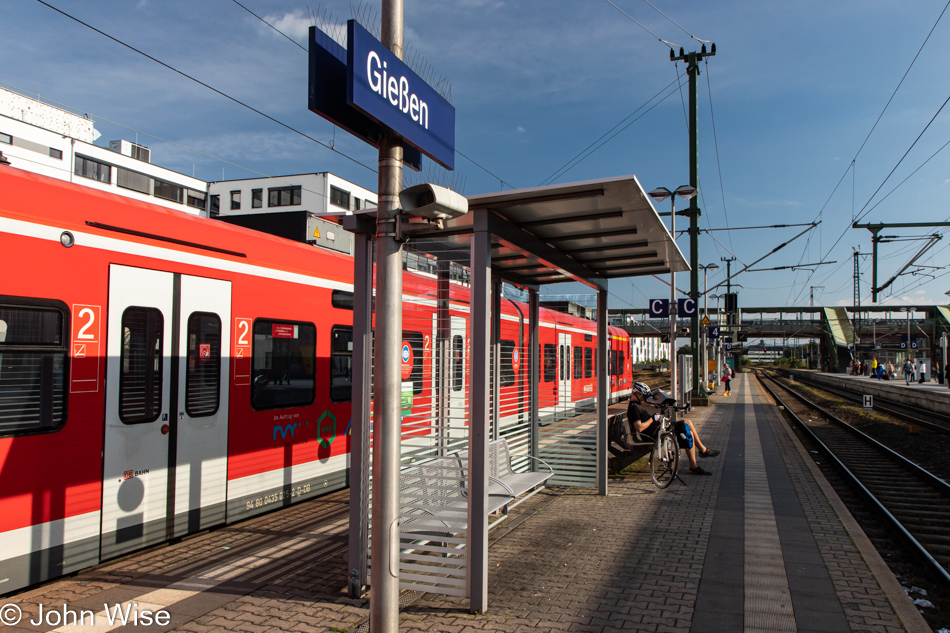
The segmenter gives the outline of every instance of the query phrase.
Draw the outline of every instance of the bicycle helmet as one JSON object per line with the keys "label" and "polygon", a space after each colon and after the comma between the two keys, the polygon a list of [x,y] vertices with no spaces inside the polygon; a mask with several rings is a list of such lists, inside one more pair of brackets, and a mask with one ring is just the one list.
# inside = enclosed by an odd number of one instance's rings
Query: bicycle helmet
{"label": "bicycle helmet", "polygon": [[638,392],[645,397],[649,397],[653,391],[644,383],[640,382],[635,382],[632,386],[634,390]]}

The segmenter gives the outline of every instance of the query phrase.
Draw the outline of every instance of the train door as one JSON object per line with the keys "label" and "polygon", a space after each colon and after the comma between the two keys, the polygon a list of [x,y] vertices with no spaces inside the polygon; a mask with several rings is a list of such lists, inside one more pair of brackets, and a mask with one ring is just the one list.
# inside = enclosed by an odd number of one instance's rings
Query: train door
{"label": "train door", "polygon": [[468,394],[468,386],[467,382],[468,369],[466,365],[467,357],[467,347],[466,343],[467,329],[466,318],[457,316],[450,316],[450,336],[449,351],[451,360],[450,365],[451,369],[448,412],[450,429],[448,437],[467,437],[467,432],[464,428],[467,420]]}
{"label": "train door", "polygon": [[158,271],[114,265],[110,267],[107,354],[106,410],[103,457],[102,558],[109,558],[211,523],[219,505],[223,513],[226,478],[225,466],[228,368],[222,345],[229,332],[230,283]]}
{"label": "train door", "polygon": [[571,359],[571,334],[568,333],[558,332],[559,348],[559,380],[558,385],[559,401],[558,408],[561,412],[561,416],[567,416],[571,415],[570,407],[571,401],[571,374],[572,370]]}

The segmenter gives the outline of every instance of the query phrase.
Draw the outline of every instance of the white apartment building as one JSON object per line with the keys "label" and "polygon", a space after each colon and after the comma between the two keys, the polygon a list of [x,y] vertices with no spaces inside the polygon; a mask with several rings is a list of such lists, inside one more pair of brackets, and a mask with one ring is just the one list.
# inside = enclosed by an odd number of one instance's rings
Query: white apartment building
{"label": "white apartment building", "polygon": [[94,121],[5,89],[0,88],[0,151],[13,167],[194,214],[206,214],[207,182],[151,164],[149,148],[125,140],[111,141],[108,148],[93,145],[100,135],[95,129]]}
{"label": "white apartment building", "polygon": [[211,197],[211,215],[245,215],[262,213],[304,211],[321,215],[343,215],[350,212],[376,206],[376,194],[330,173],[318,173],[222,181],[208,183],[208,191]]}

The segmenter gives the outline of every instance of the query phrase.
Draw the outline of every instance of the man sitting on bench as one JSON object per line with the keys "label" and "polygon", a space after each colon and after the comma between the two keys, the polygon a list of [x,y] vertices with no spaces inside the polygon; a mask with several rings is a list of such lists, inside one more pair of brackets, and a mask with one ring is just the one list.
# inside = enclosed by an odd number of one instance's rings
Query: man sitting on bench
{"label": "man sitting on bench", "polygon": [[[655,439],[661,423],[659,417],[646,412],[641,405],[645,403],[647,398],[652,394],[652,390],[645,384],[637,381],[633,386],[631,398],[628,405],[627,419],[633,432],[650,436]],[[676,422],[678,427],[682,423],[692,438],[692,443],[689,447],[681,446],[686,452],[690,467],[689,474],[709,476],[713,474],[698,465],[696,457],[697,451],[700,457],[714,457],[720,454],[720,451],[706,447],[702,442],[692,422],[688,419]],[[680,429],[676,428],[676,435],[680,436]]]}

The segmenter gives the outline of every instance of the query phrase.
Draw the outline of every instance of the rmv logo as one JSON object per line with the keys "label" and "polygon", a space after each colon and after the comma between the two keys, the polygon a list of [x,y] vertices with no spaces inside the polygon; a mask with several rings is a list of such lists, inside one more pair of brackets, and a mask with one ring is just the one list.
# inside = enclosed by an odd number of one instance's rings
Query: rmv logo
{"label": "rmv logo", "polygon": [[282,439],[286,439],[288,432],[291,438],[293,438],[296,427],[303,426],[299,423],[292,423],[284,426],[278,425],[273,426],[273,440],[276,441],[277,439],[278,431],[280,434]]}

